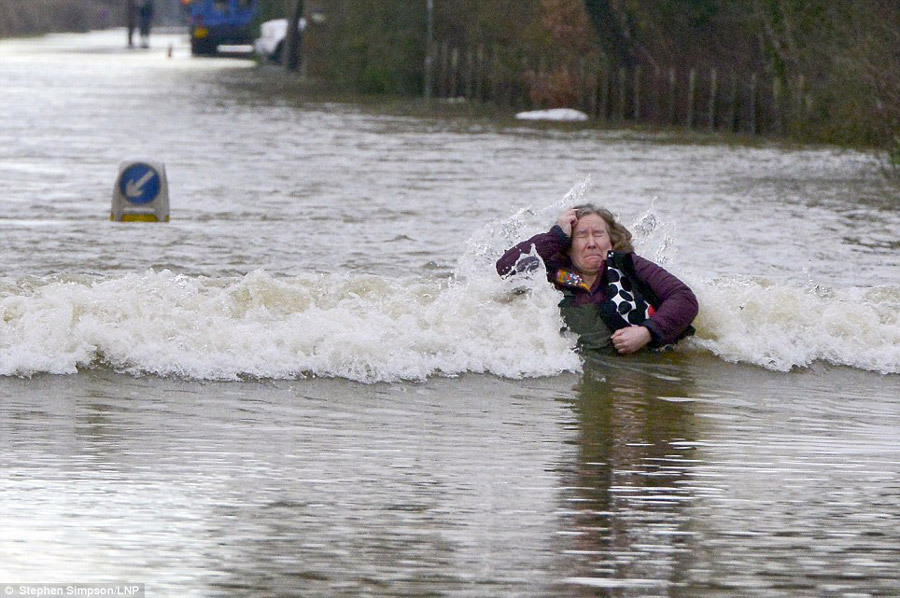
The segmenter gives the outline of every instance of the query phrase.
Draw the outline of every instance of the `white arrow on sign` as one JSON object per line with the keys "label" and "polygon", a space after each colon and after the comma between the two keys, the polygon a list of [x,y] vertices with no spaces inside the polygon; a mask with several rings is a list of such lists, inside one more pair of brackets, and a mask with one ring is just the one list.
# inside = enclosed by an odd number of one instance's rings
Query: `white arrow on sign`
{"label": "white arrow on sign", "polygon": [[139,197],[142,193],[144,185],[151,180],[155,173],[153,170],[150,170],[136,181],[128,181],[126,184],[126,195],[130,198]]}

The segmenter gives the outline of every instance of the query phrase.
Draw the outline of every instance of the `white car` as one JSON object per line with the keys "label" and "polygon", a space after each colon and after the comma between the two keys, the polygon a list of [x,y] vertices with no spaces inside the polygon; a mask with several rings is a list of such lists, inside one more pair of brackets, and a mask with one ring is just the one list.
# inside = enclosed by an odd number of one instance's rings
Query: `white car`
{"label": "white car", "polygon": [[[288,23],[288,19],[276,19],[263,22],[260,27],[260,37],[254,41],[254,49],[256,53],[264,58],[273,62],[279,63],[281,59],[282,51],[287,32]],[[301,18],[298,24],[298,31],[302,34],[306,26],[306,20]]]}

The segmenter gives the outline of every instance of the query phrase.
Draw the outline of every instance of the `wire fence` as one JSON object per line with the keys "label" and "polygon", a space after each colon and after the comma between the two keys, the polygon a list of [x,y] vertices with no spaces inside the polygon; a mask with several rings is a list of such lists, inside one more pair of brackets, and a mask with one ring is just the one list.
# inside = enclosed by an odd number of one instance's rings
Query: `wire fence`
{"label": "wire fence", "polygon": [[465,98],[471,101],[488,102],[518,110],[530,110],[557,107],[577,108],[597,120],[613,122],[628,122],[742,133],[780,135],[793,123],[803,122],[809,101],[803,76],[785,80],[756,73],[677,65],[666,67],[639,65],[629,68],[614,65],[603,58],[581,60],[577,65],[550,65],[545,60],[513,52],[498,46],[461,48],[445,43],[433,48],[434,65],[430,89],[436,98]]}

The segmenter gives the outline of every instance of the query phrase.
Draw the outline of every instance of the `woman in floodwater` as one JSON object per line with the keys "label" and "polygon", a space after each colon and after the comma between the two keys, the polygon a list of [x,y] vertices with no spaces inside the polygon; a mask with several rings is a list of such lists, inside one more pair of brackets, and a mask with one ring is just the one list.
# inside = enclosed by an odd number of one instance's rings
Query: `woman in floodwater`
{"label": "woman in floodwater", "polygon": [[633,353],[646,347],[659,348],[671,345],[694,331],[690,325],[698,311],[696,296],[686,284],[656,264],[635,254],[631,242],[632,235],[608,210],[586,204],[564,210],[552,228],[512,247],[496,262],[497,272],[503,276],[533,270],[538,267],[537,260],[532,254],[532,247],[546,267],[548,278],[564,295],[559,307],[568,328],[579,335],[579,346],[586,349],[600,349],[611,346],[621,354]]}

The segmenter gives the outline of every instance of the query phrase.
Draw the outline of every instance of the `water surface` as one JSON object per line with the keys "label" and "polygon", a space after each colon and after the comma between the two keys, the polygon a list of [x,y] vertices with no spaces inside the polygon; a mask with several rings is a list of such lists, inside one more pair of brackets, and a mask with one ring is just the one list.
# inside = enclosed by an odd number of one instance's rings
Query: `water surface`
{"label": "water surface", "polygon": [[[230,59],[191,60],[184,37],[155,35],[151,51],[124,50],[124,31],[0,41],[0,244],[5,260],[0,299],[0,582],[134,582],[158,596],[583,596],[893,596],[900,593],[900,441],[900,349],[897,190],[881,177],[876,155],[834,149],[675,143],[664,135],[478,119],[441,110],[427,116],[285,93],[277,71]],[[701,300],[698,334],[672,354],[584,360],[560,331],[556,293],[540,280],[505,282],[495,277],[491,263],[511,243],[550,226],[563,206],[586,200],[610,206],[635,233],[638,250],[689,282]],[[173,220],[163,225],[109,223],[111,187],[120,161],[135,158],[166,162]]]}

